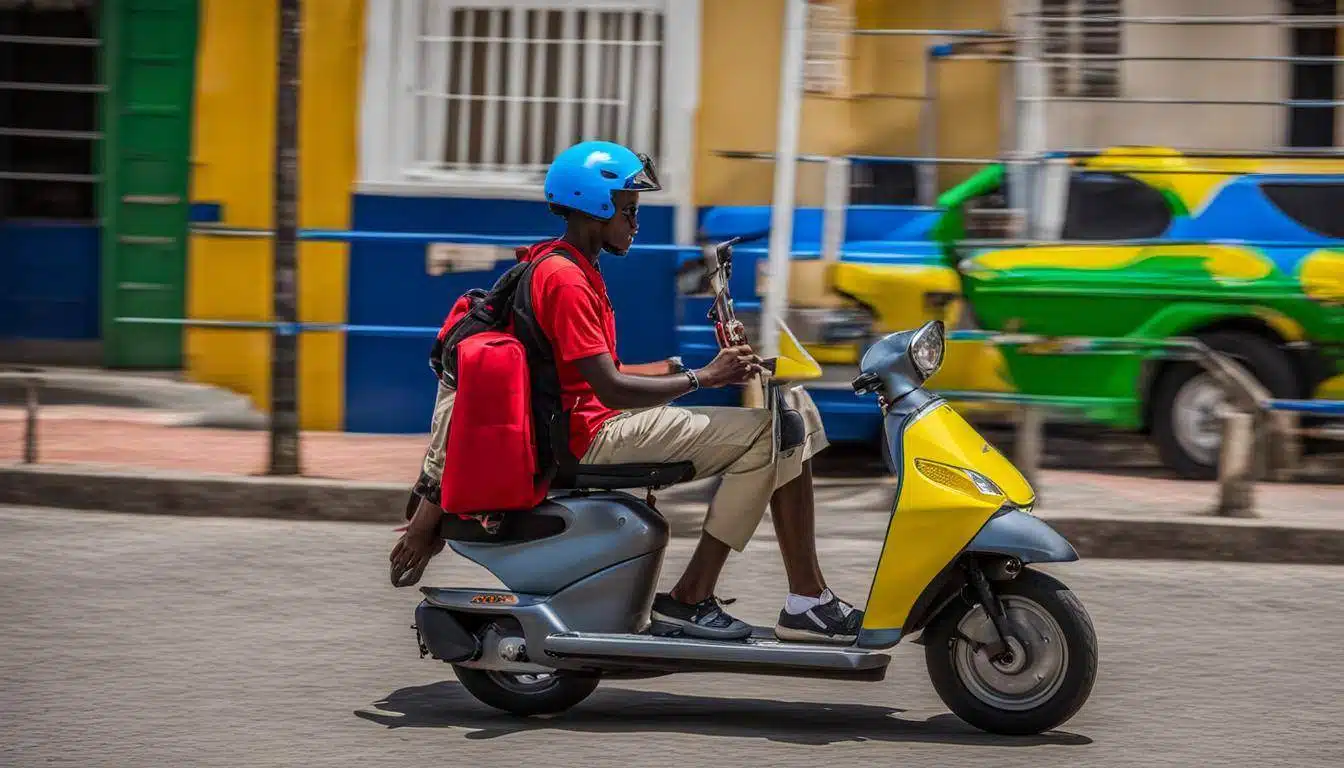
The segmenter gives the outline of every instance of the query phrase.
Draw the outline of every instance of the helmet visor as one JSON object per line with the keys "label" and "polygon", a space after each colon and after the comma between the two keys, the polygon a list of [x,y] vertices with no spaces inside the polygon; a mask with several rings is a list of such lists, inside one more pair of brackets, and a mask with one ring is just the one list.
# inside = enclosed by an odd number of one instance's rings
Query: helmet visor
{"label": "helmet visor", "polygon": [[646,154],[638,154],[637,156],[641,162],[642,168],[628,177],[625,182],[624,189],[632,191],[657,191],[662,189],[657,177],[652,160]]}

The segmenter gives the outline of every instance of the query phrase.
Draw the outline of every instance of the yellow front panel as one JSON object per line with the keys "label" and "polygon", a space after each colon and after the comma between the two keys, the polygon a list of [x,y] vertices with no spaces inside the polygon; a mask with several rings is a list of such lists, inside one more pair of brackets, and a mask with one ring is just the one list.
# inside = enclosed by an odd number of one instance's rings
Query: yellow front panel
{"label": "yellow front panel", "polygon": [[[831,274],[835,290],[851,296],[869,307],[877,317],[876,330],[883,334],[916,328],[932,320],[942,320],[949,328],[955,328],[963,309],[960,280],[956,272],[948,267],[924,265],[894,265],[838,263]],[[1002,354],[996,345],[978,341],[949,341],[943,366],[926,385],[933,390],[989,391],[1004,392],[1013,391]],[[825,349],[809,348],[820,362],[858,364],[858,345]],[[936,313],[927,308],[926,298],[931,292],[956,295]],[[1003,406],[990,403],[968,405],[967,410],[1002,410]],[[848,356],[842,357],[831,350],[848,349]]]}
{"label": "yellow front panel", "polygon": [[950,405],[943,404],[908,427],[902,441],[902,476],[897,506],[891,520],[866,609],[864,629],[901,629],[914,602],[938,573],[948,565],[1006,500],[1003,496],[989,496],[957,490],[947,484],[936,482],[915,466],[918,459],[949,466],[973,469],[994,481],[1014,503],[1025,504],[1034,501],[1034,491],[1012,464],[970,427]]}
{"label": "yellow front panel", "polygon": [[[192,201],[220,204],[225,226],[272,229],[277,3],[273,0],[202,0],[193,149]],[[348,229],[357,154],[356,137],[364,0],[326,0],[304,5],[300,103],[300,227]],[[188,316],[197,319],[272,320],[272,249],[270,241],[192,236],[189,252]],[[185,343],[188,373],[193,379],[247,393],[260,409],[269,407],[271,334],[265,331],[189,329]],[[343,422],[343,335],[306,333],[299,341],[299,400],[302,429],[340,429]],[[341,243],[303,243],[299,249],[298,313],[303,322],[345,322],[348,287],[348,246]]]}
{"label": "yellow front panel", "polygon": [[960,310],[960,299],[954,300],[945,306],[940,314],[932,314],[926,308],[925,296],[932,291],[960,296],[960,282],[956,272],[946,267],[933,266],[884,265],[841,262],[835,265],[832,275],[835,290],[853,297],[873,310],[877,316],[879,332],[887,333],[915,328],[931,320],[940,320],[951,326]]}

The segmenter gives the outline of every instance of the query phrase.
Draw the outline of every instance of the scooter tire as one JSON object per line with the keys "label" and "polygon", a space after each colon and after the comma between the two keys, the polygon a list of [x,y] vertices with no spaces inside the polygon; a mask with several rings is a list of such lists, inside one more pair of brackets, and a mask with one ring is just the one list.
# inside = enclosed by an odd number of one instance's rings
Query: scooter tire
{"label": "scooter tire", "polygon": [[598,677],[568,676],[553,676],[543,684],[537,684],[534,691],[530,685],[508,685],[501,677],[502,673],[454,665],[454,671],[459,681],[468,692],[480,702],[494,708],[519,716],[554,714],[567,710],[583,701],[594,692],[599,682]]}
{"label": "scooter tire", "polygon": [[994,590],[1001,597],[1017,595],[1033,602],[1048,612],[1061,629],[1068,651],[1063,683],[1051,697],[1036,707],[1024,710],[1012,710],[995,707],[975,696],[958,675],[953,656],[957,628],[962,618],[976,607],[961,600],[953,600],[925,630],[925,653],[927,670],[934,688],[943,702],[962,720],[983,731],[1004,735],[1035,735],[1055,728],[1071,719],[1087,700],[1094,685],[1098,664],[1098,651],[1096,635],[1089,616],[1076,595],[1061,582],[1047,574],[1027,568],[1011,581],[995,582]]}

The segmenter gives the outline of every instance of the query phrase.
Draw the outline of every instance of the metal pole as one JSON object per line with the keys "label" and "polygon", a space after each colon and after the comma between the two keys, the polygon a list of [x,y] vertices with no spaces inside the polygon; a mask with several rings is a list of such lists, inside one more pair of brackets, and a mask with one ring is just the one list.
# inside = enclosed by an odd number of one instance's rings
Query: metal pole
{"label": "metal pole", "polygon": [[842,156],[827,159],[826,165],[821,249],[823,260],[831,262],[839,261],[839,253],[844,243],[846,222],[846,212],[849,206],[849,194],[851,174],[850,160]]}
{"label": "metal pole", "polygon": [[[301,35],[301,0],[281,0],[278,27],[276,115],[274,186],[275,237],[273,241],[273,313],[276,321],[283,323],[297,322],[297,290],[298,100]],[[297,475],[300,471],[297,395],[297,333],[291,327],[275,329],[272,336],[270,475]]]}
{"label": "metal pole", "polygon": [[[924,59],[924,89],[919,122],[919,154],[931,160],[936,157],[938,81],[937,65],[940,46],[936,44],[927,48]],[[932,162],[920,164],[917,169],[917,193],[919,205],[933,206],[937,197],[939,168]]]}
{"label": "metal pole", "polygon": [[1047,94],[1049,86],[1049,73],[1043,61],[1043,40],[1041,26],[1028,18],[1023,24],[1019,39],[1025,54],[1020,66],[1016,67],[1018,79],[1015,90],[1018,121],[1017,143],[1019,158],[1030,162],[1012,166],[1010,171],[1015,177],[1010,184],[1010,207],[1025,212],[1023,223],[1032,236],[1037,236],[1041,231],[1039,207],[1031,204],[1041,194],[1047,167],[1041,159],[1048,148],[1047,129],[1048,122],[1047,107],[1044,103],[1031,100],[1035,96]]}
{"label": "metal pole", "polygon": [[779,335],[777,329],[787,307],[796,181],[796,172],[801,114],[803,61],[807,14],[807,0],[787,0],[781,54],[781,68],[776,155],[766,293],[763,298],[762,327],[762,357],[776,357],[779,353]]}
{"label": "metal pole", "polygon": [[39,404],[39,391],[42,381],[34,376],[26,380],[26,399],[24,445],[24,463],[31,464],[37,463],[38,459],[37,439]]}

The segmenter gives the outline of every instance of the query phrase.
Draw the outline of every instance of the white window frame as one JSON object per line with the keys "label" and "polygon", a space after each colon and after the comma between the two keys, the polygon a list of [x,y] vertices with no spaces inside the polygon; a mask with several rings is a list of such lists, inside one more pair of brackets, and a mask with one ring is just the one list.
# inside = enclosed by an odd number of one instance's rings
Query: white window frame
{"label": "white window frame", "polygon": [[[356,186],[358,192],[410,196],[443,196],[543,200],[541,184],[512,175],[475,173],[461,178],[445,172],[414,173],[418,119],[446,120],[446,115],[420,117],[415,90],[417,59],[417,21],[422,5],[440,0],[367,0],[359,143],[359,176]],[[692,196],[693,140],[699,97],[701,0],[446,0],[445,7],[478,9],[643,11],[663,14],[661,121],[661,148],[655,162],[663,191],[643,194],[641,198],[652,205],[678,205],[678,240],[691,241],[695,220]],[[508,56],[530,49],[500,46],[494,60],[507,66]],[[498,119],[519,119],[518,111],[505,102]],[[494,76],[492,90],[504,96],[508,78]],[[516,28],[499,31],[508,37],[523,37]],[[512,138],[502,153],[513,151],[517,142]]]}

